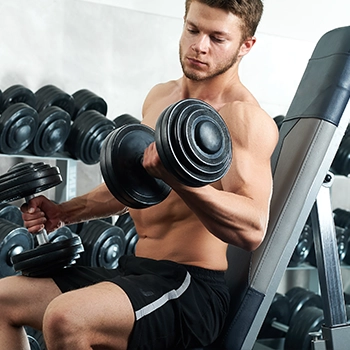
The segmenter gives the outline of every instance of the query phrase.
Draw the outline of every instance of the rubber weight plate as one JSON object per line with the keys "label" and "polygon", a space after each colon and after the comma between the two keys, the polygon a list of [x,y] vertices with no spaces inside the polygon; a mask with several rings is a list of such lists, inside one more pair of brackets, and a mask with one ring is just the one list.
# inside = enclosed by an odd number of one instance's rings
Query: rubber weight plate
{"label": "rubber weight plate", "polygon": [[304,226],[293,253],[291,259],[289,263],[289,267],[295,267],[305,262],[313,246],[313,233],[311,225],[311,222],[308,220]]}
{"label": "rubber weight plate", "polygon": [[139,238],[133,221],[129,213],[125,213],[118,218],[115,224],[117,226],[121,228],[124,232],[126,245],[125,250],[125,254],[128,255],[134,255],[135,252],[136,244]]}
{"label": "rubber weight plate", "polygon": [[70,95],[64,91],[57,87],[53,85],[45,85],[38,90],[35,94],[37,102],[37,108],[36,108],[39,113],[43,110],[51,106],[55,106],[59,107],[64,110],[72,116],[74,112],[74,98]]}
{"label": "rubber weight plate", "polygon": [[87,89],[83,89],[76,91],[73,95],[75,108],[74,113],[71,120],[74,120],[82,113],[88,110],[95,110],[105,116],[107,115],[107,104],[105,100],[91,91]]}
{"label": "rubber weight plate", "polygon": [[3,94],[1,90],[0,91],[0,111],[2,111],[3,101]]}
{"label": "rubber weight plate", "polygon": [[289,299],[291,312],[290,319],[290,324],[296,316],[303,308],[313,306],[322,309],[323,305],[322,298],[321,296],[309,290],[305,289],[301,287],[292,287],[286,294],[287,298]]}
{"label": "rubber weight plate", "polygon": [[14,269],[17,271],[21,271],[23,275],[35,277],[39,277],[50,276],[55,272],[74,263],[80,256],[84,249],[82,245],[80,237],[76,236],[75,237],[52,243],[48,243],[40,245],[33,249],[27,251],[15,256],[12,258]]}
{"label": "rubber weight plate", "polygon": [[6,89],[3,93],[3,104],[1,110],[2,111],[6,110],[9,106],[18,103],[24,103],[29,106],[33,108],[37,107],[36,106],[36,98],[34,93],[29,89],[22,85],[18,84],[10,87]]}
{"label": "rubber weight plate", "polygon": [[284,349],[287,350],[311,350],[311,343],[312,337],[308,334],[311,332],[318,332],[321,328],[324,321],[323,310],[314,306],[309,306],[301,310],[291,321],[289,328],[285,338]]}
{"label": "rubber weight plate", "polygon": [[180,182],[186,185],[194,187],[199,187],[219,180],[225,175],[231,165],[232,155],[232,148],[230,135],[226,125],[221,116],[208,104],[202,101],[194,99],[185,99],[170,106],[164,110],[158,119],[155,131],[155,139],[158,153],[163,164],[167,170],[177,177]]}
{"label": "rubber weight plate", "polygon": [[125,236],[123,230],[120,228],[103,220],[93,220],[86,225],[81,233],[81,235],[85,249],[83,256],[84,261],[88,266],[97,267],[104,267],[110,269],[116,268],[118,265],[118,261],[121,256],[124,255],[125,249]]}
{"label": "rubber weight plate", "polygon": [[8,203],[0,203],[0,218],[3,219],[7,220],[17,225],[21,226],[25,225],[22,217],[22,213],[19,207],[12,205]]}
{"label": "rubber weight plate", "polygon": [[16,103],[16,104],[9,106],[2,114],[0,118],[0,152],[7,154],[16,154],[27,148],[34,138],[36,132],[38,127],[38,114],[35,109],[24,103]]}
{"label": "rubber weight plate", "polygon": [[14,256],[23,252],[24,251],[32,249],[34,246],[34,242],[33,237],[26,228],[20,226],[10,222],[4,219],[0,219],[0,277],[4,277],[14,275],[16,274],[13,264],[12,260]]}
{"label": "rubber weight plate", "polygon": [[102,174],[109,191],[121,202],[129,207],[140,209],[145,208],[160,203],[169,195],[171,188],[162,181],[149,175],[142,165],[142,159],[144,151],[154,140],[154,130],[142,124],[131,124],[125,126],[110,133],[103,144],[101,151],[100,165]]}
{"label": "rubber weight plate", "polygon": [[48,236],[50,242],[54,242],[61,241],[67,239],[73,238],[75,235],[68,226],[63,226],[54,231],[49,233]]}
{"label": "rubber weight plate", "polygon": [[58,167],[39,162],[37,163],[20,163],[11,168],[8,172],[0,176],[0,202],[8,202],[24,198],[46,190],[59,184],[63,181],[60,173]]}
{"label": "rubber weight plate", "polygon": [[79,159],[86,164],[97,164],[100,160],[100,155],[102,144],[109,133],[115,130],[115,123],[96,111],[90,110],[84,112],[77,117],[72,126],[66,143],[66,147],[70,154],[77,159]]}
{"label": "rubber weight plate", "polygon": [[117,117],[113,120],[117,129],[125,125],[132,124],[140,124],[141,122],[140,120],[136,118],[129,114],[123,114]]}
{"label": "rubber weight plate", "polygon": [[48,156],[53,154],[62,148],[68,137],[71,126],[71,119],[69,114],[61,108],[54,106],[50,106],[39,113],[38,119],[39,125],[37,132],[33,140],[29,146],[29,148],[35,155],[42,156]]}

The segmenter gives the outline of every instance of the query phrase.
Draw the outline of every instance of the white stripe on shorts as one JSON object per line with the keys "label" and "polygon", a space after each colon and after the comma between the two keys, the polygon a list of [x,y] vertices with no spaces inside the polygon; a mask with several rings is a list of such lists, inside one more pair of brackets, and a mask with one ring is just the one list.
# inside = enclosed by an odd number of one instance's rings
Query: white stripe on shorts
{"label": "white stripe on shorts", "polygon": [[151,303],[143,307],[139,310],[135,311],[135,315],[137,321],[138,320],[147,315],[151,313],[159,308],[169,301],[173,299],[179,298],[187,289],[189,287],[191,280],[191,276],[189,272],[188,271],[184,281],[180,287],[178,289],[174,290],[174,289],[168,292],[163,295],[158,299]]}

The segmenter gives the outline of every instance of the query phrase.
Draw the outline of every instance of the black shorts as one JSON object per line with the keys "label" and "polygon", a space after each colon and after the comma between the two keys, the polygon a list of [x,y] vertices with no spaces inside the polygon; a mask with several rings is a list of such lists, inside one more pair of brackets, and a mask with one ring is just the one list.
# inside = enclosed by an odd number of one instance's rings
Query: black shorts
{"label": "black shorts", "polygon": [[128,349],[146,349],[155,350],[176,349],[176,350],[206,346],[212,343],[221,331],[229,306],[229,293],[224,277],[224,272],[209,270],[198,267],[180,264],[167,260],[159,261],[131,256],[125,256],[120,259],[118,269],[110,270],[102,268],[81,267],[76,266],[65,269],[53,278],[60,289],[64,292],[84,287],[104,281],[110,281],[121,287],[129,297],[135,312],[135,324],[129,342]]}

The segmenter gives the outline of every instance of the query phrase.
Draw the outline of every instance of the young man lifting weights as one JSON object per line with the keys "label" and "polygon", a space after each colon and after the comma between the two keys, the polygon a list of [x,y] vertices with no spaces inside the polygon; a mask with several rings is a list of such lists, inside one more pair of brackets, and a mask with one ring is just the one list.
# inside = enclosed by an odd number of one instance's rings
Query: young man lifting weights
{"label": "young man lifting weights", "polygon": [[[188,187],[180,184],[162,165],[153,143],[144,152],[143,165],[149,174],[166,182],[172,189],[170,195],[159,204],[142,210],[128,209],[139,234],[135,255],[119,259],[120,271],[77,267],[68,268],[50,278],[36,278],[13,276],[0,280],[0,349],[29,349],[23,325],[43,330],[48,350],[60,349],[181,349],[208,345],[217,337],[224,323],[229,303],[229,296],[223,275],[227,267],[226,252],[229,243],[250,251],[256,249],[263,240],[268,221],[272,184],[270,158],[277,142],[278,132],[274,121],[260,107],[257,101],[241,82],[238,73],[239,63],[256,42],[254,35],[263,11],[262,0],[187,0],[183,31],[180,41],[180,59],[184,75],[180,79],[157,85],[149,93],[144,103],[142,123],[154,128],[158,117],[165,108],[181,99],[194,98],[206,101],[220,113],[229,128],[232,140],[233,159],[230,169],[219,182],[199,188]],[[63,225],[118,214],[125,210],[124,205],[112,196],[105,185],[101,184],[89,193],[60,204],[55,204],[41,195],[22,207],[23,217],[30,232],[35,232],[44,226],[49,232]]]}

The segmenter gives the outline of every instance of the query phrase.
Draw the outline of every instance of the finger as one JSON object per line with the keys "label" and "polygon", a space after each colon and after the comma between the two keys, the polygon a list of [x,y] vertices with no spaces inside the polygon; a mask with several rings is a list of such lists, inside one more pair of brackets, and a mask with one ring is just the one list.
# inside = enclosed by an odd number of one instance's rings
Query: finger
{"label": "finger", "polygon": [[24,223],[25,227],[27,228],[29,232],[34,233],[35,233],[45,228],[45,224],[47,220],[45,217],[41,217],[36,219],[30,220],[25,220]]}
{"label": "finger", "polygon": [[45,213],[38,208],[37,208],[33,210],[29,210],[22,212],[22,216],[25,221],[29,221],[42,218],[45,217]]}

